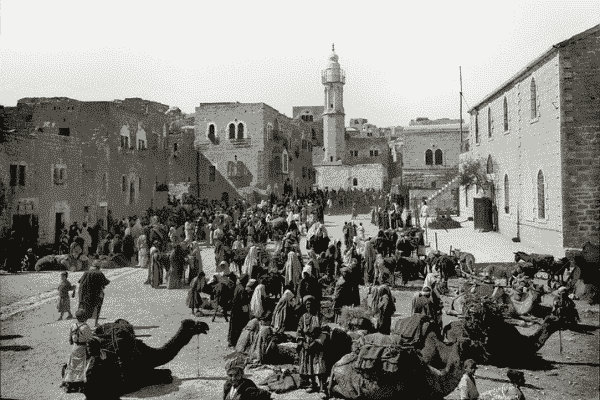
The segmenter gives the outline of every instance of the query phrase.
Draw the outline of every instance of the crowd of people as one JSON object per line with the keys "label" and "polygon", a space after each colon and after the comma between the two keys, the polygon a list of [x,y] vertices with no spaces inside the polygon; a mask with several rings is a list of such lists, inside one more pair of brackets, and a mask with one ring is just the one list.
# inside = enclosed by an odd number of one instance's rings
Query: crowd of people
{"label": "crowd of people", "polygon": [[[342,238],[336,240],[330,236],[324,224],[325,211],[333,204],[324,192],[315,192],[308,196],[292,198],[262,200],[252,205],[242,200],[231,204],[224,202],[205,202],[189,213],[191,217],[184,221],[168,218],[165,225],[154,215],[147,225],[135,218],[117,225],[118,229],[98,241],[97,254],[103,257],[121,255],[130,265],[148,269],[147,284],[154,288],[165,285],[170,289],[188,289],[186,304],[194,316],[204,316],[214,312],[213,322],[219,309],[229,325],[227,340],[229,346],[253,364],[271,363],[277,343],[294,340],[299,360],[300,386],[311,392],[323,392],[327,378],[325,360],[330,349],[325,347],[327,322],[339,322],[343,308],[361,306],[360,285],[370,286],[367,306],[373,316],[371,331],[390,334],[392,317],[397,309],[389,282],[391,271],[377,265],[377,260],[395,253],[409,255],[413,250],[404,233],[411,225],[410,215],[393,203],[383,209],[395,210],[383,219],[377,207],[372,210],[373,222],[380,227],[377,237],[369,237],[361,223],[351,220],[344,223]],[[104,296],[104,288],[110,283],[99,269],[101,263],[99,259],[91,262],[92,268],[84,273],[79,282],[79,307],[69,334],[73,347],[65,368],[63,385],[67,391],[85,391],[85,344],[92,340],[93,333],[86,321],[91,318],[98,320]],[[414,295],[411,308],[412,313],[426,316],[440,333],[443,303],[439,289],[440,272],[434,267],[428,269],[422,290]],[[227,368],[228,380],[224,389],[224,398],[244,400],[244,392],[253,393],[256,386],[239,376],[240,362],[231,362]],[[61,318],[66,311],[71,318],[69,292],[77,290],[68,280],[66,271],[61,277],[58,308]],[[214,250],[216,270],[212,277],[205,276],[200,243]],[[471,382],[464,378],[465,393],[473,393]],[[306,235],[306,248],[300,248],[300,237]],[[73,243],[81,242],[81,234],[73,234]],[[91,254],[92,249],[84,243],[83,253]],[[274,251],[267,251],[268,242],[274,243]]]}

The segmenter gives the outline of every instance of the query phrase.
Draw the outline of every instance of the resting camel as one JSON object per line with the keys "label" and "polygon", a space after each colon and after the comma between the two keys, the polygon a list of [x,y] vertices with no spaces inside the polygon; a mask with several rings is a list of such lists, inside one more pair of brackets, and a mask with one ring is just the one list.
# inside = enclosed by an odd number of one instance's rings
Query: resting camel
{"label": "resting camel", "polygon": [[457,387],[464,372],[463,362],[467,359],[474,357],[473,345],[470,339],[461,339],[452,345],[452,351],[448,358],[446,366],[442,371],[428,365],[424,360],[419,350],[412,348],[394,348],[398,356],[397,371],[392,373],[368,374],[354,367],[354,363],[357,359],[357,354],[353,352],[346,355],[333,366],[328,387],[329,396],[350,399],[387,399],[408,398],[416,400],[423,399],[442,398],[448,395]]}
{"label": "resting camel", "polygon": [[[516,327],[510,324],[503,322],[489,329],[486,343],[483,344],[486,352],[490,355],[489,359],[491,363],[501,363],[513,361],[517,354],[519,359],[525,356],[532,355],[542,348],[550,336],[564,326],[564,322],[552,315],[545,318],[540,327],[532,335],[524,335],[519,332]],[[459,340],[461,338],[473,338],[477,333],[471,334],[465,326],[464,320],[458,320],[450,323],[443,328],[443,335],[450,342]]]}
{"label": "resting camel", "polygon": [[[438,369],[444,369],[451,358],[453,350],[453,343],[446,343],[440,340],[438,336],[435,332],[430,332],[425,339],[423,347],[420,349],[423,360],[429,365]],[[478,350],[479,352],[472,357],[476,362],[486,362],[488,356],[483,346],[480,342],[473,342],[473,350]]]}
{"label": "resting camel", "polygon": [[[540,304],[542,297],[545,293],[543,286],[532,285],[524,298],[520,301],[515,299],[511,296],[500,286],[495,286],[491,284],[482,284],[471,287],[473,288],[468,291],[483,296],[487,296],[494,299],[498,303],[508,305],[510,314],[516,314],[520,316],[525,315],[530,313],[536,305]],[[452,300],[451,309],[462,316],[464,309],[467,291]]]}
{"label": "resting camel", "polygon": [[[180,327],[173,337],[161,347],[156,348],[148,346],[141,340],[136,338],[133,326],[127,320],[119,319],[114,322],[101,325],[95,331],[95,335],[100,339],[102,351],[106,355],[108,363],[102,363],[100,368],[108,368],[118,371],[121,378],[119,382],[107,382],[107,385],[118,385],[120,394],[132,392],[146,386],[172,382],[171,370],[167,369],[155,369],[172,361],[177,355],[190,341],[195,335],[208,333],[209,327],[205,322],[189,320],[183,320]],[[99,376],[106,375],[106,371],[90,371]]]}

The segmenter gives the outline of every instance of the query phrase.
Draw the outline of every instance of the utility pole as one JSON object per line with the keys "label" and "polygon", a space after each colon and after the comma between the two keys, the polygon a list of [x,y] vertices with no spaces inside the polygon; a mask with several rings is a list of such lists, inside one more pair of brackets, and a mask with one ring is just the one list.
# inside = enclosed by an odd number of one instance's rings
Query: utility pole
{"label": "utility pole", "polygon": [[460,100],[460,118],[459,116],[460,122],[460,128],[461,148],[461,152],[463,149],[463,139],[462,120],[463,113],[462,110],[462,95],[463,97],[462,90],[462,75],[461,66],[459,66],[460,89],[460,94],[459,92]]}

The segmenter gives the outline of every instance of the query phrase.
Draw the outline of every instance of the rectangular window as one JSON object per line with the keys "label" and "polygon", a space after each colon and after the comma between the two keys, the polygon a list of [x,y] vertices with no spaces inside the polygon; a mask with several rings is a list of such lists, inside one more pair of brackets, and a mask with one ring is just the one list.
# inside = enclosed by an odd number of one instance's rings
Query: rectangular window
{"label": "rectangular window", "polygon": [[209,182],[215,182],[216,178],[216,167],[214,166],[209,166]]}
{"label": "rectangular window", "polygon": [[138,192],[141,191],[142,183],[142,178],[140,177],[138,177]]}
{"label": "rectangular window", "polygon": [[70,128],[59,128],[59,135],[64,136],[70,136]]}
{"label": "rectangular window", "polygon": [[25,186],[26,184],[26,166],[22,165],[20,165],[19,168],[19,186]]}
{"label": "rectangular window", "polygon": [[125,192],[127,188],[126,182],[126,178],[125,175],[122,175],[122,191]]}
{"label": "rectangular window", "polygon": [[17,186],[18,174],[18,165],[10,165],[10,187],[14,187]]}

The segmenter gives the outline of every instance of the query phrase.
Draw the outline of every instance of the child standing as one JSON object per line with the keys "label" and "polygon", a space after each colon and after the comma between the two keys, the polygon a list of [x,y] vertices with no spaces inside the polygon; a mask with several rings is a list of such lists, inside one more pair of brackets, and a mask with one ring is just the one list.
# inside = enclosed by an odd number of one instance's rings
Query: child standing
{"label": "child standing", "polygon": [[58,288],[59,298],[57,306],[58,311],[60,315],[58,319],[59,321],[63,319],[63,315],[66,311],[68,314],[67,319],[72,319],[73,317],[70,307],[69,291],[73,291],[72,297],[75,298],[75,292],[76,286],[72,285],[68,280],[68,272],[65,271],[61,273],[61,282]]}

